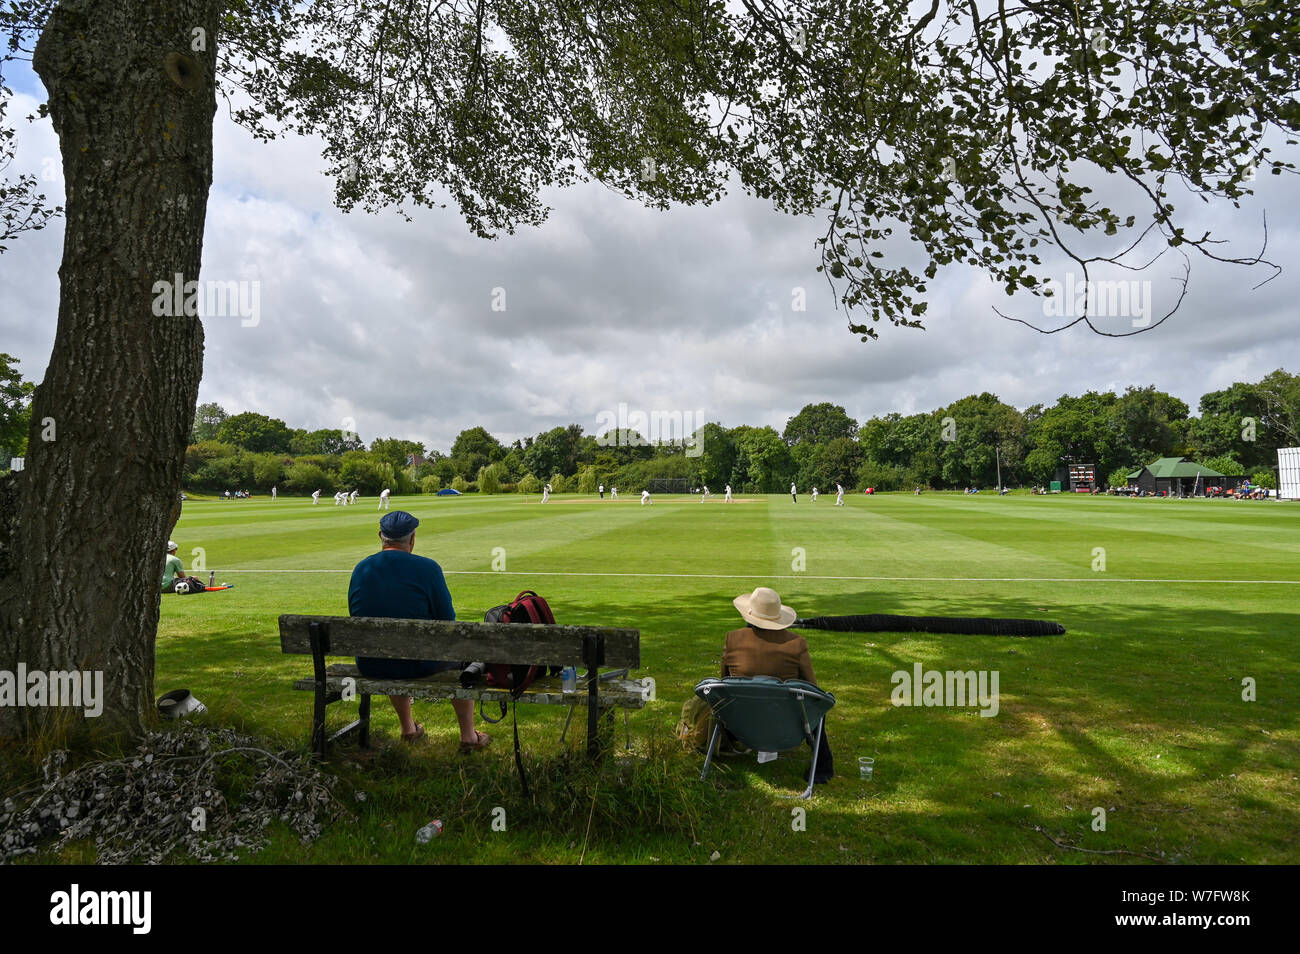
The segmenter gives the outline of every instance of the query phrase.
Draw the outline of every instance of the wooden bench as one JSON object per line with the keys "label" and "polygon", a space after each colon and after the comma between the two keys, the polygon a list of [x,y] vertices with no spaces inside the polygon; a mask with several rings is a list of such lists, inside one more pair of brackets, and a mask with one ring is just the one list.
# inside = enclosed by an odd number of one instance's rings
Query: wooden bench
{"label": "wooden bench", "polygon": [[[520,697],[518,702],[563,706],[588,706],[587,751],[594,758],[600,754],[599,719],[616,708],[643,709],[651,691],[638,680],[599,675],[599,666],[630,670],[640,668],[639,630],[585,626],[290,615],[279,617],[282,653],[312,655],[314,675],[295,682],[294,689],[315,692],[311,747],[323,759],[329,743],[357,731],[361,747],[369,746],[370,695],[404,695],[427,700],[471,699],[485,702],[510,701],[510,691],[479,684],[465,689],[456,670],[417,679],[373,679],[361,676],[354,663],[326,665],[326,656],[459,660],[518,665],[573,666],[586,669],[585,685],[579,680],[579,691],[564,693],[558,676],[538,678]],[[326,706],[345,699],[345,688],[360,701],[357,719],[326,737]]]}

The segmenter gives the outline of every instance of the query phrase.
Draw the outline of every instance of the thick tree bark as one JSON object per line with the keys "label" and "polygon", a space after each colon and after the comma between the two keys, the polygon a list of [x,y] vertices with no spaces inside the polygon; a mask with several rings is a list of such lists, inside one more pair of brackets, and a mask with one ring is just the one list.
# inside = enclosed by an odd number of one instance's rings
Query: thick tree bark
{"label": "thick tree bark", "polygon": [[[66,183],[66,224],[56,342],[41,385],[35,395],[26,470],[0,488],[0,503],[14,511],[0,527],[0,670],[103,670],[105,705],[97,726],[133,733],[152,720],[155,639],[160,599],[159,584],[202,368],[202,329],[198,318],[154,316],[154,282],[199,278],[206,206],[212,175],[215,43],[221,0],[122,3],[118,0],[64,0],[54,10],[36,48],[33,64],[49,92],[49,108],[60,143]],[[0,708],[0,737],[89,727],[81,709]]]}

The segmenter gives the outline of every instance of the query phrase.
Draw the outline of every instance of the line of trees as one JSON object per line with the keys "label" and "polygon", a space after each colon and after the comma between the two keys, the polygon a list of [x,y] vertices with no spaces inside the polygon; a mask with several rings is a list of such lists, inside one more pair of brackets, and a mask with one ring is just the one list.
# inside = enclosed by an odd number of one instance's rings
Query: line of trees
{"label": "line of trees", "polygon": [[1064,463],[1093,463],[1101,481],[1121,485],[1127,473],[1161,456],[1188,456],[1228,475],[1252,475],[1257,482],[1271,487],[1277,447],[1300,445],[1300,377],[1278,369],[1259,381],[1203,394],[1195,418],[1185,402],[1152,386],[1061,397],[1055,404],[1019,410],[985,391],[922,414],[884,414],[859,423],[832,403],[809,404],[789,419],[781,433],[770,427],[704,425],[686,442],[651,444],[634,430],[587,434],[579,424],[563,425],[507,445],[479,426],[461,431],[446,454],[413,440],[380,438],[367,445],[355,434],[335,429],[306,431],[256,412],[229,414],[217,404],[199,405],[184,465],[184,487],[198,492],[241,488],[264,492],[275,486],[289,493],[348,490],[374,495],[387,486],[395,493],[434,492],[447,486],[465,492],[538,492],[548,481],[555,492],[595,492],[600,484],[638,490],[654,479],[677,479],[718,489],[729,483],[738,492],[783,492],[790,486],[897,489],[980,486],[1046,484]]}

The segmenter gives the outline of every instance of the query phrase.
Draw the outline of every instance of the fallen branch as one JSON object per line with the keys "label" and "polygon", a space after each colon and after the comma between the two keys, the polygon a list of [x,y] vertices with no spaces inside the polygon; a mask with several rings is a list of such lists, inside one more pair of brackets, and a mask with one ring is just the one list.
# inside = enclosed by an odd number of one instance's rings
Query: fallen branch
{"label": "fallen branch", "polygon": [[1144,858],[1164,865],[1170,863],[1164,858],[1139,852],[1135,852],[1123,849],[1101,850],[1084,848],[1058,841],[1040,826],[1034,825],[1031,829],[1041,834],[1059,848],[1099,855],[1127,855]]}

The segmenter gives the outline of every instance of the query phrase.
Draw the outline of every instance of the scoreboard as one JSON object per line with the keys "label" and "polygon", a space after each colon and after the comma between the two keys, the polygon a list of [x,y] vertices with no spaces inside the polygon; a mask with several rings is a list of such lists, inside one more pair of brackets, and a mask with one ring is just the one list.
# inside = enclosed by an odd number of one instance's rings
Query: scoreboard
{"label": "scoreboard", "polygon": [[1070,464],[1068,470],[1069,490],[1075,492],[1091,492],[1095,485],[1095,464]]}

